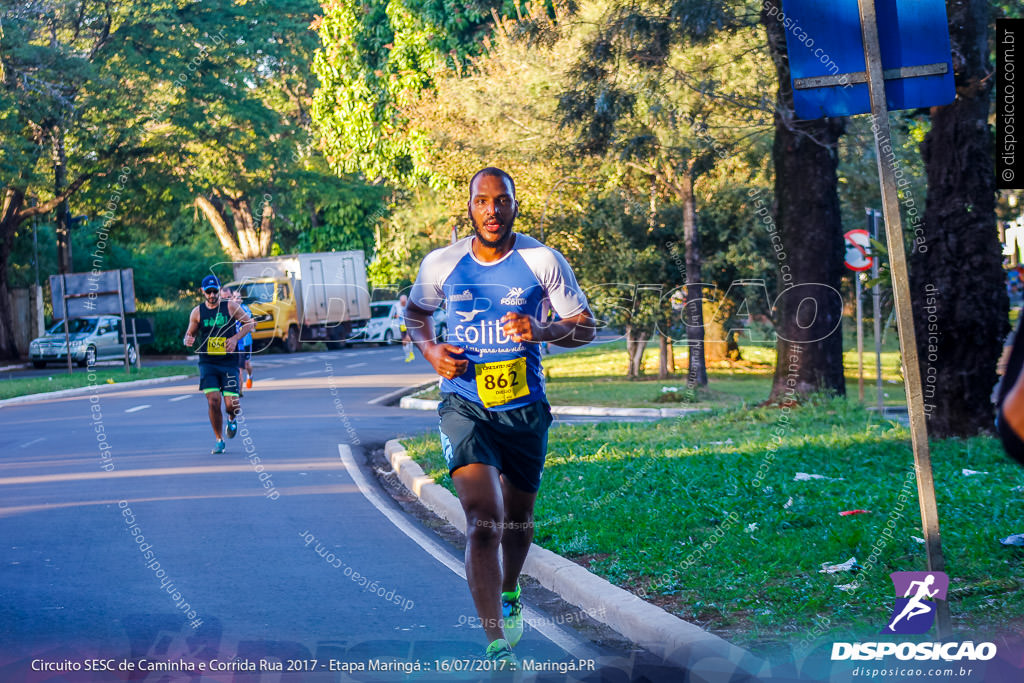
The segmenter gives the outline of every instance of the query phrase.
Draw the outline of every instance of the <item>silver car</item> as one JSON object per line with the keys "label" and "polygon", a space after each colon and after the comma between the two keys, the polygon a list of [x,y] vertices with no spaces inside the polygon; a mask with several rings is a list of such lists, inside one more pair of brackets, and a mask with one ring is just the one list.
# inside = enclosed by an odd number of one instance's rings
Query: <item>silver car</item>
{"label": "silver car", "polygon": [[[123,343],[119,340],[120,318],[116,316],[89,316],[71,319],[69,328],[71,357],[79,367],[90,366],[101,360],[120,360],[124,358],[125,349]],[[30,343],[29,356],[34,368],[44,368],[47,362],[67,362],[67,346],[65,340],[64,322],[60,321],[48,330],[44,336],[35,339]],[[129,362],[135,365],[137,353],[134,346],[129,344],[128,349]]]}

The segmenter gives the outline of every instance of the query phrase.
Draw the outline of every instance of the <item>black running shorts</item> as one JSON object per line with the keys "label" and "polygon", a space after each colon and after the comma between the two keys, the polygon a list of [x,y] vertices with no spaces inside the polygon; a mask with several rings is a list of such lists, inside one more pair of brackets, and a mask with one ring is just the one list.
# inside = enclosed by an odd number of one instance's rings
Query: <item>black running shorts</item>
{"label": "black running shorts", "polygon": [[525,492],[535,493],[539,490],[547,448],[547,433],[552,420],[549,403],[542,399],[521,407],[503,411],[491,411],[454,393],[444,393],[439,408],[441,440],[445,459],[450,472],[470,463],[481,463],[496,467],[512,486]]}
{"label": "black running shorts", "polygon": [[226,396],[240,396],[239,369],[233,366],[208,363],[199,363],[199,370],[200,381],[199,388],[205,393],[220,391]]}

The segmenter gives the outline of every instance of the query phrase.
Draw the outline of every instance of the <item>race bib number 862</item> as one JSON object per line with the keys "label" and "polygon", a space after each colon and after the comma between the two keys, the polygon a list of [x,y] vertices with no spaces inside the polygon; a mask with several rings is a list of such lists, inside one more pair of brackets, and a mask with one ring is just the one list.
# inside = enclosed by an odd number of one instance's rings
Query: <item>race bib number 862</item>
{"label": "race bib number 862", "polygon": [[489,408],[507,403],[515,399],[530,395],[526,373],[526,358],[518,358],[511,360],[475,365],[475,376],[478,393],[485,408]]}

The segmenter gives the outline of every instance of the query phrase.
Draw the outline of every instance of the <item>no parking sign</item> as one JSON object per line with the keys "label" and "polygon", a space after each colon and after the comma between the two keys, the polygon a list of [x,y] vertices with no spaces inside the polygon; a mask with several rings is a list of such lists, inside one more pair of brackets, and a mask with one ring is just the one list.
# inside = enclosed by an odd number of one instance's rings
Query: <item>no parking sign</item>
{"label": "no parking sign", "polygon": [[873,263],[873,258],[870,254],[870,235],[866,229],[853,229],[844,234],[846,252],[844,261],[847,268],[853,271],[860,272],[869,270]]}

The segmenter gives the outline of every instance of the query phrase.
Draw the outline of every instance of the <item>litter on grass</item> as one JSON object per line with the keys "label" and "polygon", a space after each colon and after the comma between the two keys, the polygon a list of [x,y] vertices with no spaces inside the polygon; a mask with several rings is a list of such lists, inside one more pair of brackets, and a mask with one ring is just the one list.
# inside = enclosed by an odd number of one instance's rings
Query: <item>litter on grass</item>
{"label": "litter on grass", "polygon": [[961,473],[965,476],[969,476],[983,474],[988,474],[988,472],[982,471],[977,471],[964,468]]}
{"label": "litter on grass", "polygon": [[746,531],[748,533],[752,533],[758,529],[758,523],[752,523],[748,525],[747,524]]}
{"label": "litter on grass", "polygon": [[784,509],[788,509],[792,507],[794,503],[793,497],[789,497],[787,501],[783,506]]}
{"label": "litter on grass", "polygon": [[924,544],[925,543],[925,539],[915,536],[911,536],[912,540],[913,540],[918,543]]}
{"label": "litter on grass", "polygon": [[841,516],[848,516],[860,514],[866,514],[870,513],[870,510],[856,509],[852,510],[840,511],[838,514]]}
{"label": "litter on grass", "polygon": [[856,557],[851,557],[845,562],[837,564],[822,563],[822,569],[819,570],[819,573],[831,574],[849,571],[854,572],[860,571],[861,567],[857,562]]}
{"label": "litter on grass", "polygon": [[860,587],[858,582],[850,582],[852,583],[836,585],[835,587],[841,590],[849,592],[856,590]]}
{"label": "litter on grass", "polygon": [[793,480],[794,481],[808,481],[815,480],[838,481],[844,480],[842,478],[832,478],[817,474],[813,474],[801,472],[797,472]]}
{"label": "litter on grass", "polygon": [[1024,546],[1024,533],[1020,534],[1015,534],[999,540],[1002,545]]}

